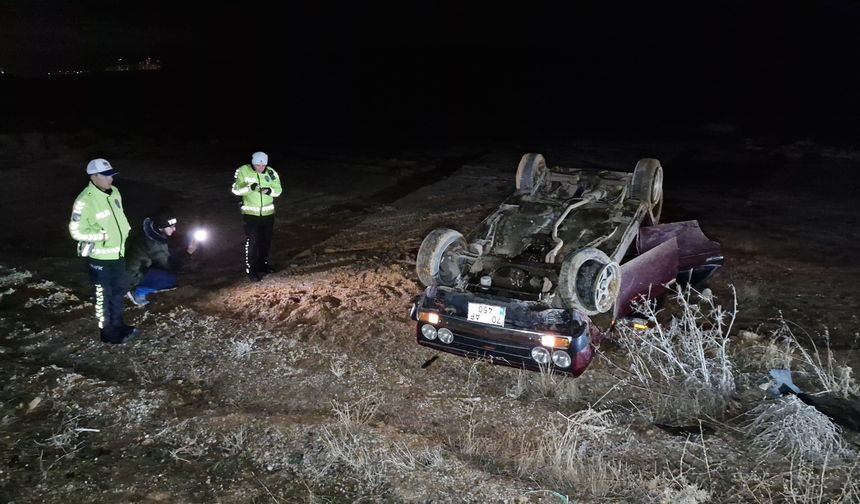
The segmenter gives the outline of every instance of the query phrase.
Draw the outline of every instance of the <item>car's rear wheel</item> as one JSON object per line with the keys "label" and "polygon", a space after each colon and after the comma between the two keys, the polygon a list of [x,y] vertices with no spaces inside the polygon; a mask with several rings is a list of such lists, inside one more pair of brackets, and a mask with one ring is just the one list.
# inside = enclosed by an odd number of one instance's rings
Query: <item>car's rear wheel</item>
{"label": "car's rear wheel", "polygon": [[420,281],[426,286],[453,286],[458,283],[467,269],[465,262],[462,257],[462,252],[466,250],[467,245],[463,235],[457,231],[451,229],[439,228],[432,231],[427,235],[420,246],[416,261],[416,270]]}
{"label": "car's rear wheel", "polygon": [[643,158],[638,161],[634,170],[631,185],[631,198],[638,200],[647,204],[651,224],[658,224],[662,209],[663,201],[663,171],[659,160],[651,158]]}
{"label": "car's rear wheel", "polygon": [[516,176],[516,187],[517,191],[532,194],[540,187],[546,177],[547,173],[546,163],[544,158],[541,154],[535,153],[528,153],[523,155],[518,165]]}
{"label": "car's rear wheel", "polygon": [[584,248],[568,255],[563,262],[559,276],[558,293],[566,306],[583,312],[588,315],[603,313],[611,309],[614,305],[620,289],[621,273],[620,266],[609,258],[605,253],[595,248]]}

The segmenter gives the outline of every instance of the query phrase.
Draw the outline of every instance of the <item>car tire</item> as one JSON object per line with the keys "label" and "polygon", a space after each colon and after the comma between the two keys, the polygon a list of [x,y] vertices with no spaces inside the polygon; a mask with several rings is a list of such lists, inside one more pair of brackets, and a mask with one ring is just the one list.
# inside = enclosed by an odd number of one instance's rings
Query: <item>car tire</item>
{"label": "car tire", "polygon": [[663,204],[663,170],[659,160],[651,158],[643,158],[638,161],[635,167],[631,183],[631,198],[638,200],[647,204],[649,220],[652,225],[659,223],[661,213]]}
{"label": "car tire", "polygon": [[546,163],[544,158],[541,154],[535,153],[528,153],[523,155],[518,165],[516,176],[516,191],[532,194],[540,187],[546,177],[547,173]]}
{"label": "car tire", "polygon": [[568,255],[563,262],[559,275],[558,292],[566,307],[578,310],[588,315],[594,315],[608,311],[613,308],[620,289],[621,281],[621,270],[619,264],[613,261],[603,252],[595,248],[590,247],[575,251]]}
{"label": "car tire", "polygon": [[462,276],[464,270],[463,264],[451,253],[466,249],[467,244],[462,234],[455,230],[443,228],[438,228],[430,232],[424,239],[420,246],[416,261],[416,270],[420,281],[427,287],[443,285],[448,286],[453,286],[457,284]]}

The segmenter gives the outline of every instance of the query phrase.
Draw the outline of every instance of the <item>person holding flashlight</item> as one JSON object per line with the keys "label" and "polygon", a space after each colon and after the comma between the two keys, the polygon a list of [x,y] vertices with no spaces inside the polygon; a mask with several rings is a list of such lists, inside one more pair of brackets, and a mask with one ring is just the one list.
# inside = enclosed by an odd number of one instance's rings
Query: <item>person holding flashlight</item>
{"label": "person holding flashlight", "polygon": [[144,305],[148,303],[146,296],[151,292],[173,288],[176,284],[176,274],[196,251],[205,238],[199,230],[186,247],[178,253],[170,254],[169,239],[176,231],[178,220],[173,214],[167,211],[160,211],[155,216],[144,219],[141,233],[136,236],[132,241],[126,263],[126,271],[129,284],[128,298],[136,305]]}
{"label": "person holding flashlight", "polygon": [[262,275],[274,272],[274,268],[269,264],[268,259],[272,236],[275,208],[274,199],[282,194],[281,181],[276,171],[268,165],[268,155],[262,151],[252,154],[251,163],[239,167],[235,172],[232,193],[242,198],[241,209],[246,237],[244,270],[251,282],[260,281]]}

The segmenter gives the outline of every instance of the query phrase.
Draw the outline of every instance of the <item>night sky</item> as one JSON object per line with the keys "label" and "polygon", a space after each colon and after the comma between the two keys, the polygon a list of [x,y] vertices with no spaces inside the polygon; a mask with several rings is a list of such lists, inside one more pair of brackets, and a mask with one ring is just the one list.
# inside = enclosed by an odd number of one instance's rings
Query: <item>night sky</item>
{"label": "night sky", "polygon": [[[0,7],[0,65],[6,69],[3,98],[7,129],[31,129],[46,123],[62,128],[114,126],[151,131],[204,130],[206,135],[281,133],[318,138],[377,136],[408,140],[427,138],[516,138],[532,135],[590,135],[609,138],[688,135],[708,124],[731,125],[739,134],[850,143],[857,132],[860,31],[860,4],[845,2],[793,6],[777,3],[697,3],[684,9],[646,6],[545,4],[465,8],[437,3],[383,7],[283,4],[283,13],[248,2],[213,2],[194,7],[157,2],[29,1],[5,1]],[[134,61],[150,56],[161,60],[165,68],[156,75],[42,78],[48,71],[78,67],[101,68],[119,56]]]}

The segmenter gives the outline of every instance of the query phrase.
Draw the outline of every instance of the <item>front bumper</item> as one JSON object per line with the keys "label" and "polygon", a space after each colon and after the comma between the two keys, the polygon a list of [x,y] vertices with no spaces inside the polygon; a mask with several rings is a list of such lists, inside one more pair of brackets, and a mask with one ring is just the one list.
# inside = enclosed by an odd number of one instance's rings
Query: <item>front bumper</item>
{"label": "front bumper", "polygon": [[[412,308],[411,318],[416,321],[416,342],[423,346],[465,357],[487,359],[492,363],[536,371],[549,368],[556,372],[577,376],[581,375],[589,365],[594,356],[594,344],[598,343],[600,332],[587,317],[570,310],[542,309],[532,303],[441,288],[428,288],[416,301]],[[504,326],[496,326],[467,320],[466,312],[469,302],[504,306],[508,315]],[[566,352],[570,359],[570,365],[565,367],[549,364],[541,364],[532,357],[532,350],[537,347],[546,348],[550,354],[557,351]],[[429,323],[437,329],[448,328],[453,334],[453,340],[446,344],[436,338],[431,340],[423,336],[421,327]],[[567,345],[544,346],[546,336],[554,336],[556,340]],[[433,324],[426,318],[431,313],[439,317]]]}

